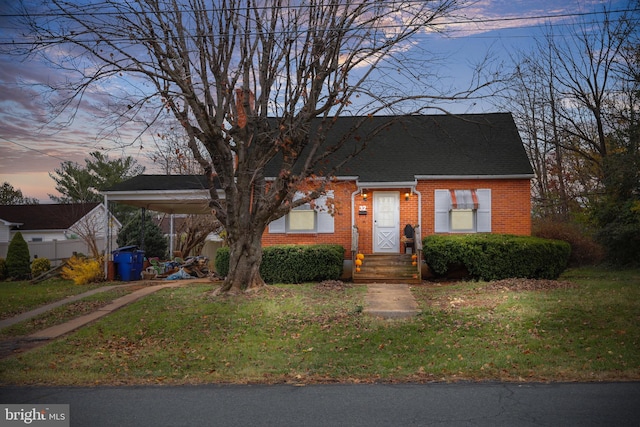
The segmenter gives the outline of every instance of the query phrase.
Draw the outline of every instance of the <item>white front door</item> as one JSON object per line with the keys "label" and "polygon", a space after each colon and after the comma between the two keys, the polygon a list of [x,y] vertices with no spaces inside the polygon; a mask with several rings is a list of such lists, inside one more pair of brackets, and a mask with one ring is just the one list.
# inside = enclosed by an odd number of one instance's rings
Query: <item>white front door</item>
{"label": "white front door", "polygon": [[399,206],[400,192],[373,192],[373,252],[378,252],[399,253],[400,244],[399,240]]}

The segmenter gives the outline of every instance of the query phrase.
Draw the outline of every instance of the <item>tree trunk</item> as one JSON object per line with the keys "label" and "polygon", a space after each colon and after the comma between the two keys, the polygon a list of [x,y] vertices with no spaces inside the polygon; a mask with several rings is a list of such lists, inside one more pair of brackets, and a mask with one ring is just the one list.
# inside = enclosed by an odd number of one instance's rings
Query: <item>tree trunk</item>
{"label": "tree trunk", "polygon": [[238,294],[244,291],[256,289],[266,285],[259,272],[262,258],[261,233],[248,233],[240,235],[237,240],[229,242],[230,252],[229,272],[220,291],[221,293]]}

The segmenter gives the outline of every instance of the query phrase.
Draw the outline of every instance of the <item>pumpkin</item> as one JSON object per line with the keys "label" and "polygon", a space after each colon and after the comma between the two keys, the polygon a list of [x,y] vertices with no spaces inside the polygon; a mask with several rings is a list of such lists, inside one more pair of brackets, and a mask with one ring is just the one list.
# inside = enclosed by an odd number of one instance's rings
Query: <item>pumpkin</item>
{"label": "pumpkin", "polygon": [[362,253],[358,253],[356,257],[358,260],[362,260],[364,259],[364,255]]}
{"label": "pumpkin", "polygon": [[414,260],[418,259],[417,258],[417,254],[412,254],[412,257],[410,257]]}
{"label": "pumpkin", "polygon": [[360,259],[356,259],[355,262],[356,266],[361,266],[362,264],[362,260]]}
{"label": "pumpkin", "polygon": [[412,263],[413,266],[416,266],[417,264],[416,260],[415,262],[414,260]]}
{"label": "pumpkin", "polygon": [[361,271],[360,267],[356,267],[356,272],[360,272]]}

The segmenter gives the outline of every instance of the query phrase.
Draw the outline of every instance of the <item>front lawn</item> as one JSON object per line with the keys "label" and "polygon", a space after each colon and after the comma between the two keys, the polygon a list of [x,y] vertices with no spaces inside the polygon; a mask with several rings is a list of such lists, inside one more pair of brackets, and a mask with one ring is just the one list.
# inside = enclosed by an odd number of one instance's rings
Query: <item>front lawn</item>
{"label": "front lawn", "polygon": [[276,285],[258,294],[228,298],[211,298],[211,285],[194,284],[187,287],[167,289],[147,297],[67,337],[35,350],[0,361],[0,382],[4,384],[45,384],[50,385],[131,384],[325,382],[500,380],[511,381],[585,381],[640,380],[640,270],[612,271],[601,269],[581,269],[566,272],[559,280],[571,282],[539,289],[481,282],[430,283],[412,288],[423,312],[411,320],[385,321],[363,315],[366,286]]}
{"label": "front lawn", "polygon": [[32,284],[27,281],[8,281],[0,282],[0,320],[15,316],[49,303],[57,301],[66,297],[76,295],[102,286],[113,284],[109,282],[98,283],[82,286],[75,285],[72,281],[60,279],[51,279],[36,284]]}

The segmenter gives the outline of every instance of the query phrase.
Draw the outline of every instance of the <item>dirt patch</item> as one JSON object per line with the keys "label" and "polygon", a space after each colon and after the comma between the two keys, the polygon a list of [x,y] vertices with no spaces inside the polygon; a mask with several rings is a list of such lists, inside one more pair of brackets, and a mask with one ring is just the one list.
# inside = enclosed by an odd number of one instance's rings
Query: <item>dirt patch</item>
{"label": "dirt patch", "polygon": [[555,280],[539,279],[512,278],[489,282],[484,288],[490,290],[528,291],[550,290],[561,289],[568,289],[575,288],[578,286],[572,282]]}
{"label": "dirt patch", "polygon": [[321,291],[343,291],[348,288],[351,288],[353,285],[345,283],[339,280],[326,280],[315,285],[315,289]]}

